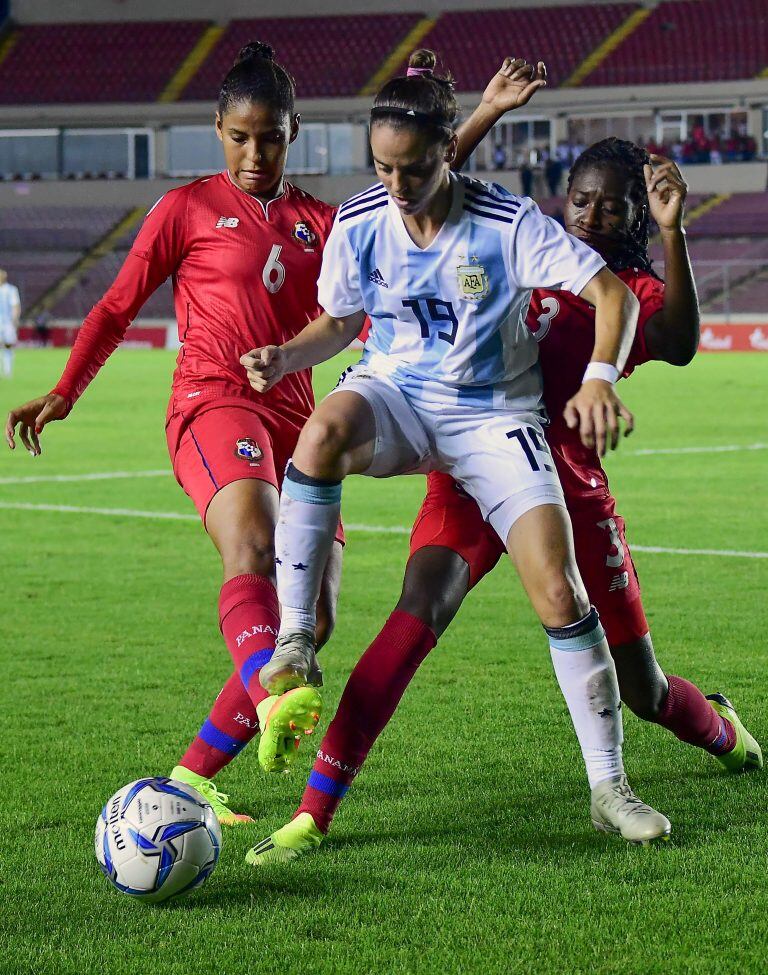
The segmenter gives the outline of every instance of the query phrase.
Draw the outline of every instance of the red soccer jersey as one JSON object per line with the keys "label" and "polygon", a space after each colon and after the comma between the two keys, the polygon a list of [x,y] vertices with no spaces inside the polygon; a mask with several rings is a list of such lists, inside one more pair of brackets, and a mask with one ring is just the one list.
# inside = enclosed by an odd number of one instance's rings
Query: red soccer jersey
{"label": "red soccer jersey", "polygon": [[263,204],[234,185],[226,171],[167,192],[150,211],[114,283],[88,315],[78,335],[64,374],[54,390],[73,404],[120,341],[146,299],[171,275],[181,346],[173,379],[172,408],[233,398],[276,411],[295,422],[303,422],[313,410],[310,370],[289,375],[266,394],[256,394],[249,385],[239,357],[254,347],[286,342],[319,314],[316,284],[321,266],[322,250],[334,220],[335,209],[286,182],[282,196]]}
{"label": "red soccer jersey", "polygon": [[[595,336],[594,307],[570,292],[537,290],[533,294],[527,318],[528,327],[537,335],[544,383],[544,400],[551,422],[546,435],[569,506],[596,498],[605,498],[609,493],[607,479],[596,451],[583,445],[577,430],[570,430],[562,417],[566,402],[580,389],[584,372],[593,352]],[[664,283],[647,272],[628,268],[617,275],[636,295],[640,303],[639,319],[634,342],[623,373],[626,378],[636,367],[652,358],[645,343],[644,328],[649,319],[663,307]]]}

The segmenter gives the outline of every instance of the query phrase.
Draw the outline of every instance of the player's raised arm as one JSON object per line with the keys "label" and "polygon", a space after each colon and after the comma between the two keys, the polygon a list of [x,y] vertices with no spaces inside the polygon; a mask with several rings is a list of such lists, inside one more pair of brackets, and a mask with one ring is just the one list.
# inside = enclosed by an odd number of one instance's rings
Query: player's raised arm
{"label": "player's raised arm", "polygon": [[683,228],[684,206],[688,188],[678,167],[673,161],[657,155],[651,155],[651,165],[643,166],[651,215],[658,225],[664,250],[665,280],[663,309],[652,316],[645,325],[644,336],[648,350],[654,358],[679,366],[687,365],[693,358],[698,347],[700,326],[698,299]]}
{"label": "player's raised arm", "polygon": [[507,57],[484,91],[481,102],[457,130],[459,143],[452,169],[459,170],[497,121],[507,113],[526,105],[537,91],[547,85],[547,73],[545,63],[539,60],[535,66],[520,58]]}
{"label": "player's raised arm", "polygon": [[324,312],[290,341],[281,346],[268,346],[253,350],[241,357],[240,362],[245,368],[251,386],[259,392],[267,392],[288,373],[304,370],[329,359],[346,348],[362,329],[365,317],[364,311],[357,311],[347,316],[336,318]]}
{"label": "player's raised arm", "polygon": [[631,348],[638,320],[639,301],[629,288],[608,269],[604,268],[590,279],[578,295],[595,307],[595,346],[580,389],[569,401],[563,413],[569,428],[579,427],[582,442],[588,447],[596,447],[600,456],[604,456],[608,448],[616,449],[620,431],[618,417],[622,417],[626,423],[625,436],[630,433],[634,425],[634,418],[615,393],[614,385],[620,376]]}

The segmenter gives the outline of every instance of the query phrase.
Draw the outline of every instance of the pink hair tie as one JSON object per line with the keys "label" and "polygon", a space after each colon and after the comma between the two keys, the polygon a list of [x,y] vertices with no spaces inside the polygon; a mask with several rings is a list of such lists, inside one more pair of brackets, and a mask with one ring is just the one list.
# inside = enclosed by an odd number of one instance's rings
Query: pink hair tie
{"label": "pink hair tie", "polygon": [[433,76],[433,68],[425,68],[409,67],[407,70],[406,77],[419,76]]}

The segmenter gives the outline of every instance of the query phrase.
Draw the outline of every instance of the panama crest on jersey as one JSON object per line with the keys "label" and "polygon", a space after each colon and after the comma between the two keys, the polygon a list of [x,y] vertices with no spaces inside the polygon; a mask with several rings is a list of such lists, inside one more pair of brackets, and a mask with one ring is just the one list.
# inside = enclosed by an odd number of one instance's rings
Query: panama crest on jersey
{"label": "panama crest on jersey", "polygon": [[473,255],[470,263],[459,264],[457,268],[458,288],[462,297],[474,301],[479,301],[490,292],[490,283],[488,275],[483,265],[479,263],[477,256]]}
{"label": "panama crest on jersey", "polygon": [[294,226],[292,233],[292,237],[298,242],[309,248],[314,247],[317,243],[318,238],[307,221],[297,221]]}
{"label": "panama crest on jersey", "polygon": [[257,466],[263,455],[261,448],[257,445],[256,441],[251,438],[246,438],[237,439],[234,453],[235,456],[249,463],[250,466]]}

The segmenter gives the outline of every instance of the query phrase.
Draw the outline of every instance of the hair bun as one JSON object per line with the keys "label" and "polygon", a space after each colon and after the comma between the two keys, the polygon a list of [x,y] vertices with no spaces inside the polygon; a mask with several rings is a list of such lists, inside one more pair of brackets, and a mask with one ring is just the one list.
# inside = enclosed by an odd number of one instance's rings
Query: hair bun
{"label": "hair bun", "polygon": [[409,59],[408,67],[425,70],[434,71],[437,64],[437,58],[436,53],[428,49],[419,49],[412,53]]}
{"label": "hair bun", "polygon": [[239,50],[233,66],[236,66],[245,61],[254,58],[259,58],[272,61],[276,58],[274,50],[269,44],[258,41],[251,41]]}

